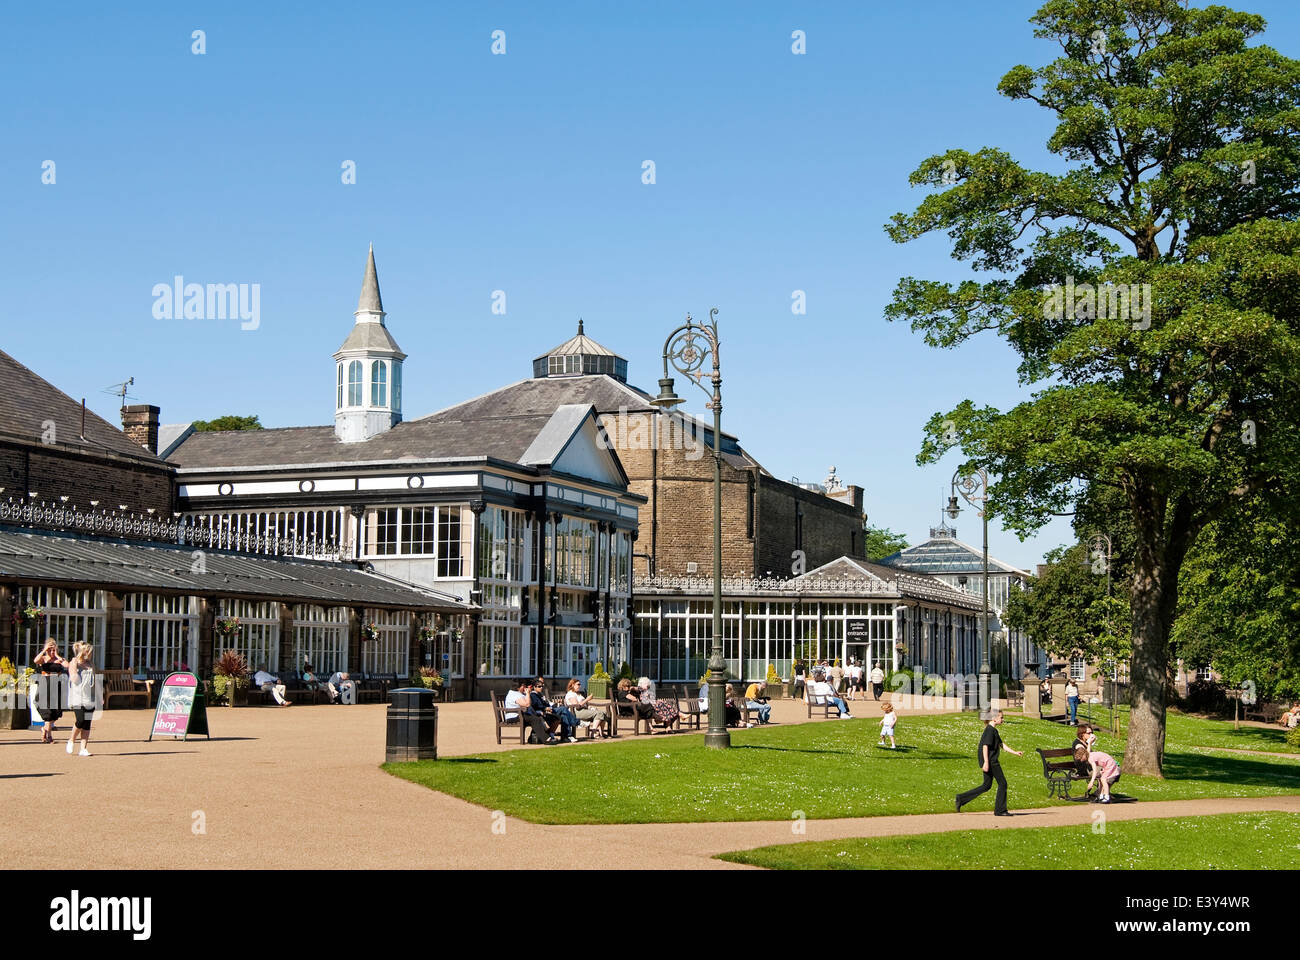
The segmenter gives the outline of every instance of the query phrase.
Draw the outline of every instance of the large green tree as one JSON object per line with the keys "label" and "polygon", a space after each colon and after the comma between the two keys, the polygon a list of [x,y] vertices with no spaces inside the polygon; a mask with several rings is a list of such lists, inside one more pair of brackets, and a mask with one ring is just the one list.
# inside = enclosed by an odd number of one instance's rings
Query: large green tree
{"label": "large green tree", "polygon": [[263,429],[259,416],[226,415],[207,421],[200,420],[192,422],[193,430],[198,431],[238,431]]}
{"label": "large green tree", "polygon": [[[1050,0],[1032,17],[1036,36],[1057,42],[1061,55],[1044,67],[1015,66],[999,82],[1002,95],[1037,104],[1054,115],[1051,170],[1031,170],[999,149],[953,150],[926,160],[911,175],[912,184],[937,187],[911,214],[897,214],[886,229],[898,243],[940,230],[952,239],[954,256],[989,276],[955,283],[908,278],[900,281],[886,315],[909,322],[933,346],[954,347],[983,331],[997,332],[1019,353],[1021,383],[1035,388],[1030,399],[1005,412],[966,401],[931,419],[918,462],[932,463],[954,446],[996,477],[991,506],[1013,530],[1026,535],[1100,486],[1117,493],[1136,540],[1132,564],[1132,717],[1124,767],[1135,774],[1160,775],[1164,748],[1166,667],[1180,568],[1202,530],[1240,502],[1283,481],[1300,463],[1300,321],[1300,64],[1253,40],[1265,29],[1263,18],[1221,7],[1191,8],[1176,0]],[[1294,519],[1295,500],[1271,505]]]}
{"label": "large green tree", "polygon": [[864,531],[864,555],[868,560],[877,561],[898,551],[906,549],[909,545],[905,535],[894,532],[888,528],[882,527],[867,526]]}

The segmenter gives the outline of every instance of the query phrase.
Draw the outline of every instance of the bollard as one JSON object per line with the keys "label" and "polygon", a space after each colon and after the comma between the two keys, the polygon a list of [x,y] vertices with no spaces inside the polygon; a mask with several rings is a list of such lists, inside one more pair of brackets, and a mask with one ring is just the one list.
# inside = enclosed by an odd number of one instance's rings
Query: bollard
{"label": "bollard", "polygon": [[434,692],[424,688],[402,688],[390,691],[390,701],[387,712],[386,762],[404,762],[437,758],[436,746],[437,726],[437,709]]}

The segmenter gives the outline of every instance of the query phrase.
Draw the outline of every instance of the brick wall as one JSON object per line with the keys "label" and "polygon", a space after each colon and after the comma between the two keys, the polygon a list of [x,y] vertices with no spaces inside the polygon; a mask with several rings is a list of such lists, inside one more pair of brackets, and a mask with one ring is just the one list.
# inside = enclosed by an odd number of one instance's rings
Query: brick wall
{"label": "brick wall", "polygon": [[130,512],[143,512],[152,507],[161,518],[168,517],[173,508],[171,466],[109,454],[88,453],[58,444],[24,444],[17,442],[0,442],[0,498],[21,497],[32,491],[38,492],[38,500],[57,503],[59,496],[69,496],[69,502],[82,509],[90,509],[90,500],[100,500],[100,509],[117,510],[119,504],[126,504]]}
{"label": "brick wall", "polygon": [[[862,555],[861,490],[850,488],[849,502],[835,500],[764,475],[756,468],[738,468],[724,461],[722,468],[722,563],[724,576],[756,575],[771,570],[775,575],[789,576],[795,541],[794,517],[797,502],[803,510],[803,548],[808,555],[808,569],[851,552],[851,542],[856,545],[855,555]],[[658,450],[641,441],[633,428],[617,429],[601,418],[629,478],[629,491],[645,496],[648,502],[640,508],[636,553],[654,556],[654,573],[663,576],[684,576],[688,562],[698,563],[697,576],[712,575],[713,469],[711,455],[674,441],[665,428],[658,428]],[[649,572],[648,558],[636,557],[633,570],[640,576]],[[641,434],[642,440],[656,435],[653,426]]]}

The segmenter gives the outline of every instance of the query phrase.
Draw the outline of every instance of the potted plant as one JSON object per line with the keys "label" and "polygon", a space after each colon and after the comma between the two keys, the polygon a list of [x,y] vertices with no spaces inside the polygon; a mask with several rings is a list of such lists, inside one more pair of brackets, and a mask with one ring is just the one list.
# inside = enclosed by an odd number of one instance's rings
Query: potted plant
{"label": "potted plant", "polygon": [[588,696],[597,699],[609,699],[609,694],[612,678],[605,670],[602,662],[596,662],[593,672],[588,679],[587,692]]}
{"label": "potted plant", "polygon": [[420,685],[427,689],[441,688],[443,684],[443,678],[436,668],[429,666],[422,666],[419,670],[419,675]]}
{"label": "potted plant", "polygon": [[14,625],[19,628],[30,626],[41,627],[45,620],[45,613],[43,609],[30,604],[22,608],[14,610],[11,619]]}
{"label": "potted plant", "polygon": [[246,706],[250,681],[250,670],[244,657],[235,650],[226,650],[214,664],[213,673],[213,689],[215,697],[225,697],[228,706]]}
{"label": "potted plant", "polygon": [[9,730],[25,730],[31,726],[31,710],[27,694],[33,670],[25,666],[19,671],[9,659],[0,657],[0,729]]}
{"label": "potted plant", "polygon": [[768,665],[765,681],[766,683],[766,695],[770,698],[782,698],[784,692],[782,679],[775,669],[773,664]]}

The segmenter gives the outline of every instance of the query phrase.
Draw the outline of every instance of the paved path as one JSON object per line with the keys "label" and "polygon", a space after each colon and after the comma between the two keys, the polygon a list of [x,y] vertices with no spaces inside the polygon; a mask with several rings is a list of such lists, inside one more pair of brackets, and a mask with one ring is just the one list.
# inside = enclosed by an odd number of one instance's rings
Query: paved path
{"label": "paved path", "polygon": [[[45,811],[61,818],[84,816],[95,868],[186,867],[428,868],[525,867],[628,867],[649,850],[655,867],[747,869],[712,859],[712,854],[773,843],[983,828],[1001,829],[1072,824],[1090,830],[1093,806],[1084,804],[1025,811],[1022,816],[995,819],[990,812],[807,821],[805,834],[794,834],[791,822],[543,826],[495,816],[490,811],[383,773],[384,706],[216,709],[210,712],[213,740],[146,742],[151,711],[114,709],[96,723],[90,759],[65,754],[62,741],[44,746],[36,732],[0,732],[0,784],[13,818],[28,823]],[[1300,795],[1263,798],[1154,802],[1109,807],[1110,820],[1265,810],[1300,812]],[[488,703],[453,704],[439,709],[442,755],[495,750]],[[68,868],[87,864],[84,839],[74,849],[61,843],[55,831],[34,831],[28,839],[6,842],[4,863],[18,868]],[[792,720],[802,716],[802,705],[777,702],[774,715]],[[854,713],[872,715],[870,702]]]}

